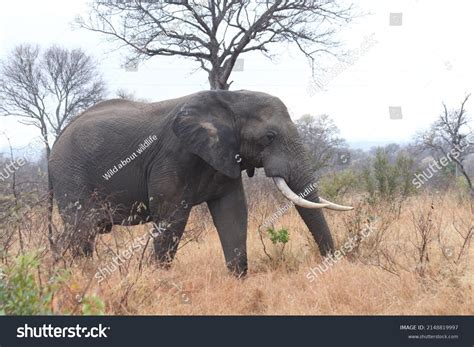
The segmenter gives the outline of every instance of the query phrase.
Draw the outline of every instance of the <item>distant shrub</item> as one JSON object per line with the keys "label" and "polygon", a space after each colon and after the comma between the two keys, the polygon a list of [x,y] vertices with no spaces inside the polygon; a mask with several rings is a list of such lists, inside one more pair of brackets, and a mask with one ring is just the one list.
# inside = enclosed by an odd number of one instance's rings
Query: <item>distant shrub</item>
{"label": "distant shrub", "polygon": [[399,191],[402,196],[408,196],[416,192],[415,188],[412,182],[414,174],[416,170],[415,165],[413,158],[406,156],[408,155],[401,154],[397,157],[396,164],[396,173],[398,178],[399,186]]}
{"label": "distant shrub", "polygon": [[352,169],[347,169],[345,170],[328,174],[321,179],[319,186],[321,195],[328,198],[328,199],[332,199],[338,196],[342,196],[346,194],[350,189],[355,189],[362,188],[358,183],[359,181],[357,176]]}
{"label": "distant shrub", "polygon": [[393,164],[389,162],[387,153],[380,148],[376,153],[375,157],[370,164],[365,167],[361,174],[362,181],[365,185],[365,191],[369,193],[369,199],[374,202],[381,199],[388,200],[399,198],[405,198],[415,192],[415,188],[412,182],[415,172],[413,159],[404,154],[399,154]]}

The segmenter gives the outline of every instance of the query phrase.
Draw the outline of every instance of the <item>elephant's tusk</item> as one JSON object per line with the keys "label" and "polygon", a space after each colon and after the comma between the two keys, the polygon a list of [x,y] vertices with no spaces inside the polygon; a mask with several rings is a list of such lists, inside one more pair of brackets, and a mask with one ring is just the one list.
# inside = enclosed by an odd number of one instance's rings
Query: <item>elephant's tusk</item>
{"label": "elephant's tusk", "polygon": [[285,197],[291,201],[296,205],[305,208],[313,209],[324,208],[330,205],[329,204],[323,203],[317,203],[311,202],[302,198],[292,191],[286,183],[284,179],[280,177],[273,177],[274,182],[278,188]]}
{"label": "elephant's tusk", "polygon": [[329,205],[325,208],[338,211],[349,211],[354,209],[353,207],[349,206],[345,206],[336,204],[324,199],[320,197],[319,198],[320,202],[327,204]]}

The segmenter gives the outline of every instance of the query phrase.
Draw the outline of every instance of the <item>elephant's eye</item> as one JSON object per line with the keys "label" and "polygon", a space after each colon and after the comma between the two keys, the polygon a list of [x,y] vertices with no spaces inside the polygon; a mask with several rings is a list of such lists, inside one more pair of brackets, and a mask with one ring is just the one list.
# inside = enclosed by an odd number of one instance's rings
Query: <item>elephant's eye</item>
{"label": "elephant's eye", "polygon": [[266,140],[267,144],[269,144],[273,142],[276,136],[277,135],[275,131],[269,131],[266,135]]}

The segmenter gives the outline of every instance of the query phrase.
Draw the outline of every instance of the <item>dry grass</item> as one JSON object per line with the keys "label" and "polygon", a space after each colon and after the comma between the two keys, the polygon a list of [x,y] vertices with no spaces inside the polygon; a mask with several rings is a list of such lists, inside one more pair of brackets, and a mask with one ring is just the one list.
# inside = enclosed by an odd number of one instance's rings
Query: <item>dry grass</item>
{"label": "dry grass", "polygon": [[[468,239],[463,238],[473,227],[473,206],[451,194],[433,197],[426,195],[411,198],[403,204],[399,216],[397,211],[387,212],[388,203],[371,206],[359,202],[357,211],[345,213],[329,212],[325,213],[339,248],[350,235],[356,233],[371,220],[373,233],[348,255],[313,282],[309,282],[306,275],[310,268],[320,264],[322,260],[305,226],[293,208],[278,221],[278,225],[289,229],[290,240],[283,252],[264,235],[264,242],[272,260],[264,253],[257,229],[264,215],[270,215],[279,206],[272,202],[249,201],[252,207],[248,237],[249,272],[246,280],[237,280],[227,273],[221,248],[215,228],[201,209],[194,212],[187,227],[200,235],[189,240],[178,252],[176,260],[170,270],[158,269],[147,260],[152,252],[149,244],[142,260],[142,250],[135,251],[129,261],[99,284],[95,277],[97,269],[111,264],[113,255],[127,248],[133,240],[146,232],[147,227],[117,228],[113,234],[99,236],[96,254],[92,260],[81,260],[65,265],[73,274],[65,287],[56,294],[54,304],[55,312],[70,312],[77,308],[77,298],[85,294],[98,296],[106,303],[106,314],[183,315],[433,315],[469,315],[474,313],[473,287],[473,252]],[[51,261],[45,255],[44,266],[49,268]],[[144,267],[139,270],[140,261]]]}

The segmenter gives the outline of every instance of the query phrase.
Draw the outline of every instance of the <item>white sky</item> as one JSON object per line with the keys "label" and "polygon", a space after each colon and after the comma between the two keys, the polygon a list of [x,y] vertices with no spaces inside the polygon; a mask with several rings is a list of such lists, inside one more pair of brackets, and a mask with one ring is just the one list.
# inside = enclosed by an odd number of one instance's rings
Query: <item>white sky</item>
{"label": "white sky", "polygon": [[[341,34],[348,49],[359,47],[364,41],[364,37],[373,34],[377,43],[351,65],[336,75],[330,72],[336,62],[328,60],[320,63],[328,72],[324,79],[330,80],[324,91],[317,92],[312,96],[307,92],[311,73],[308,63],[296,49],[277,48],[276,52],[282,53],[274,63],[257,54],[245,55],[245,68],[243,72],[234,72],[230,79],[234,81],[231,89],[246,89],[262,91],[278,96],[287,104],[294,120],[307,112],[314,115],[326,113],[332,117],[341,131],[341,136],[352,142],[402,142],[410,140],[417,131],[427,128],[439,114],[443,99],[451,107],[457,106],[467,93],[474,92],[474,51],[471,36],[474,31],[474,2],[470,0],[454,0],[448,3],[441,0],[353,0],[360,11],[372,13],[359,19]],[[3,1],[0,5],[0,60],[16,45],[25,42],[43,45],[58,44],[70,47],[81,47],[98,60],[109,88],[109,96],[113,97],[115,91],[122,88],[134,92],[139,97],[157,101],[183,95],[208,88],[207,75],[200,71],[196,72],[197,63],[180,59],[156,57],[140,66],[138,72],[126,72],[121,66],[124,52],[111,52],[112,48],[101,35],[73,28],[74,17],[87,12],[87,0],[23,0],[19,1]],[[37,133],[35,128],[22,125],[13,119],[0,118],[0,131],[7,131],[15,145],[25,145]],[[403,13],[402,26],[389,26],[390,12]],[[390,119],[389,106],[401,106],[403,118],[399,120]],[[467,107],[474,115],[474,100]],[[5,140],[0,138],[0,148],[5,147]]]}

